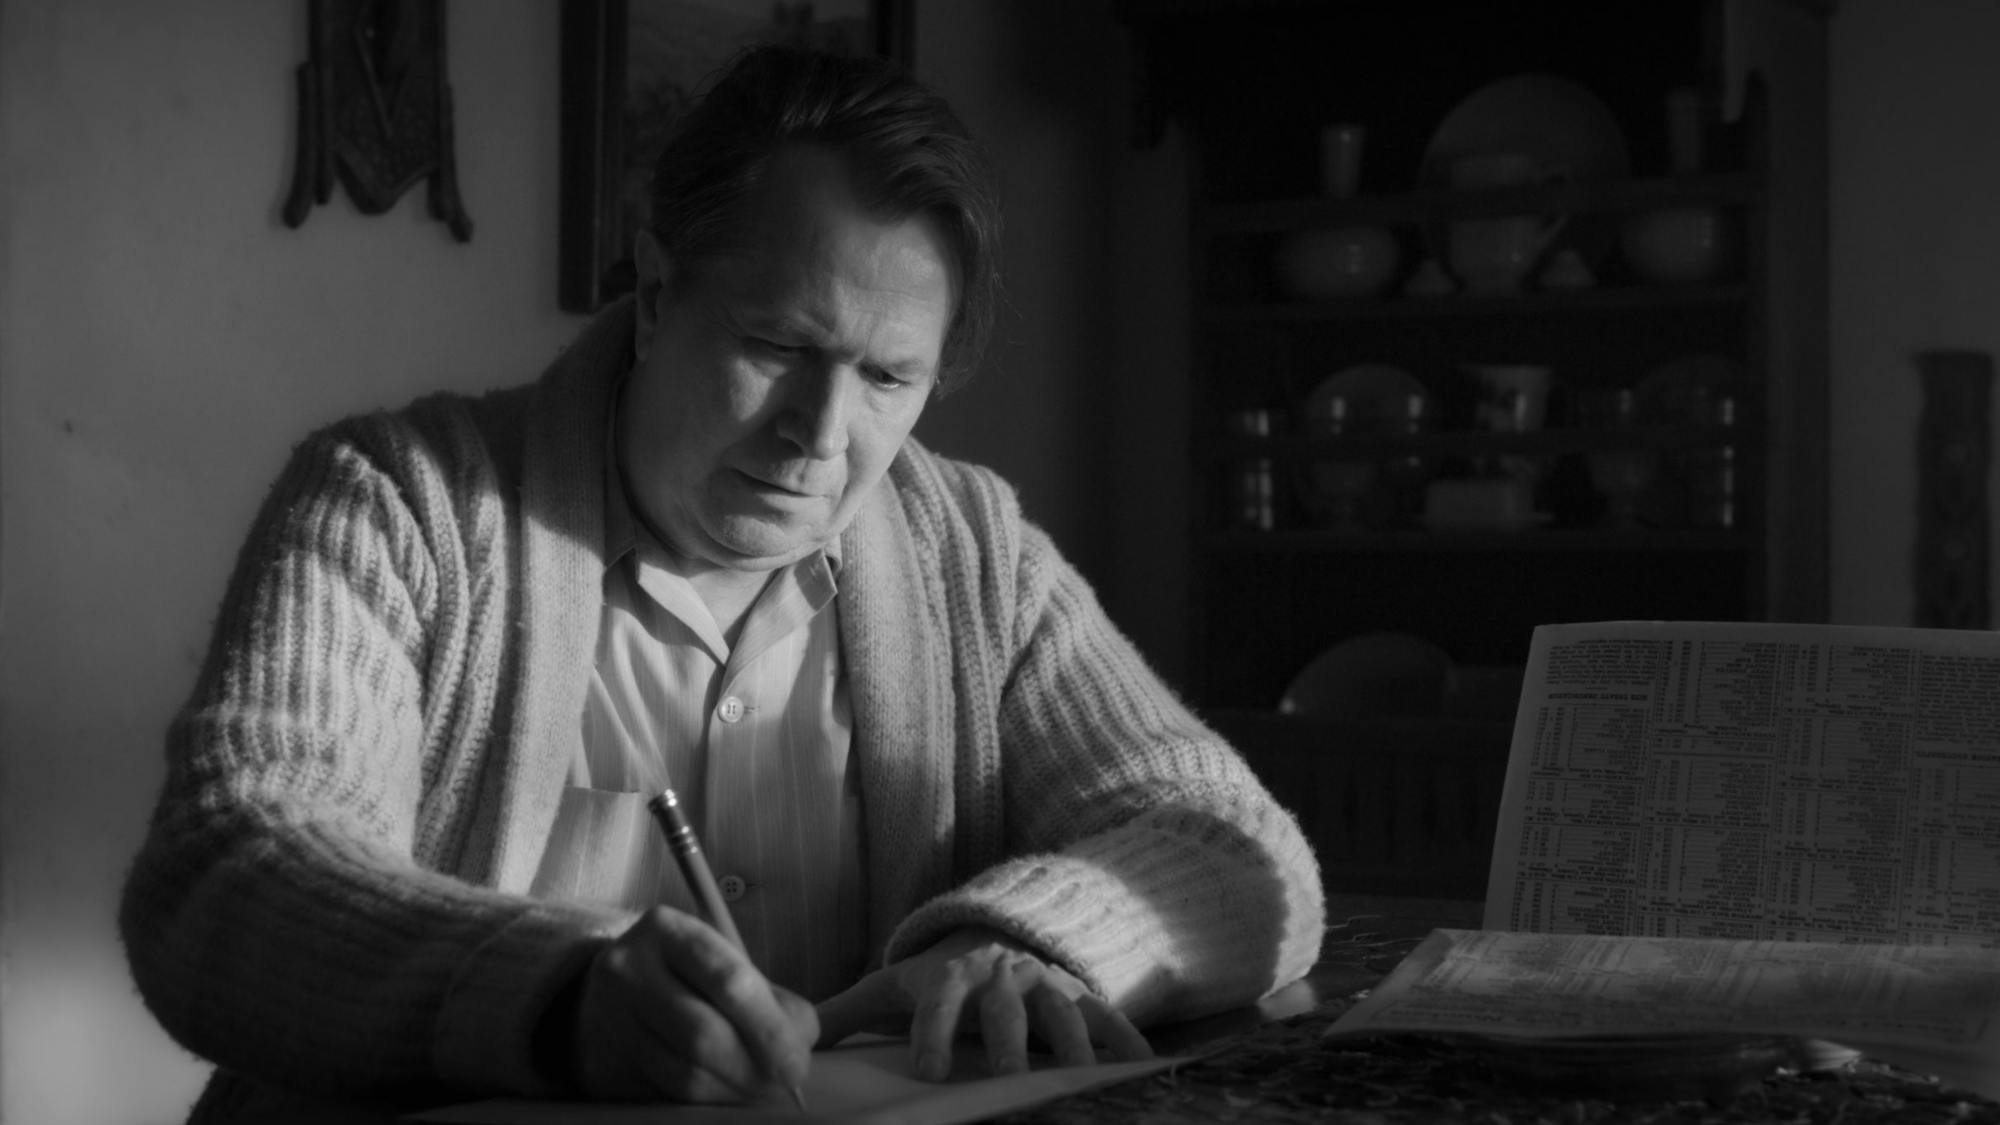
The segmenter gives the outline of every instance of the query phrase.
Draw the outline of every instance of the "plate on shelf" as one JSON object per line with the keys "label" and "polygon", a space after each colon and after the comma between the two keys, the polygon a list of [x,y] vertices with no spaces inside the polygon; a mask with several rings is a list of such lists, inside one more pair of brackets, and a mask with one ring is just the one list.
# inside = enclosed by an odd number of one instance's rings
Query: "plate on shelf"
{"label": "plate on shelf", "polygon": [[[1427,423],[1433,415],[1433,398],[1423,383],[1403,369],[1388,364],[1364,363],[1344,368],[1318,383],[1305,399],[1302,412],[1305,431],[1310,434],[1353,432],[1392,432],[1408,430],[1413,419]],[[1335,400],[1346,402],[1341,419],[1335,419]]]}
{"label": "plate on shelf", "polygon": [[[1635,385],[1634,392],[1640,416],[1660,425],[1740,424],[1742,400],[1748,384],[1742,363],[1718,353],[1693,353],[1667,361],[1652,369]],[[1733,401],[1734,416],[1726,420],[1720,416],[1720,402]]]}
{"label": "plate on shelf", "polygon": [[[1564,178],[1579,181],[1621,179],[1631,174],[1628,140],[1610,108],[1586,87],[1551,73],[1523,73],[1499,79],[1474,91],[1448,112],[1430,139],[1420,165],[1419,188],[1449,189],[1451,164],[1462,156],[1519,152],[1534,157],[1543,167],[1564,169]],[[1587,264],[1595,268],[1602,262],[1616,240],[1617,215],[1610,213],[1579,215],[1555,240],[1550,252],[1563,247],[1575,248]],[[1425,224],[1425,238],[1432,255],[1448,261],[1447,231],[1441,224]]]}

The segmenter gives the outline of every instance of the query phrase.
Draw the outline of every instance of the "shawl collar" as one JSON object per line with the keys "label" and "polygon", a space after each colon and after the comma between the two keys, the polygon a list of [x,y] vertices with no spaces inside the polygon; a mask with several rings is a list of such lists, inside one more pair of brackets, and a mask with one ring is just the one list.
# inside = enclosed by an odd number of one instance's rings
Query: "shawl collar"
{"label": "shawl collar", "polygon": [[933,588],[939,572],[936,558],[913,533],[905,503],[913,501],[911,469],[922,453],[907,446],[873,496],[863,505],[842,537],[843,566],[840,593],[840,629],[855,724],[854,750],[861,770],[866,866],[869,872],[869,948],[882,951],[898,923],[920,904],[950,888],[955,865],[954,778],[955,713],[949,626]]}
{"label": "shawl collar", "polygon": [[498,887],[525,893],[537,871],[560,800],[565,773],[580,747],[580,709],[594,657],[603,569],[604,426],[613,391],[631,363],[634,316],[629,297],[599,315],[532,389],[523,428],[518,619],[522,683],[513,710],[499,804],[494,860]]}

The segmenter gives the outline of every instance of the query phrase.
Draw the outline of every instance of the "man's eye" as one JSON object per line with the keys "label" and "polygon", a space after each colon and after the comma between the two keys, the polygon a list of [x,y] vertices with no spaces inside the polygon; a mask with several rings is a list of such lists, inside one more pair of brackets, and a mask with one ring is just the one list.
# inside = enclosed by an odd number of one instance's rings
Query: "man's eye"
{"label": "man's eye", "polygon": [[867,371],[867,379],[874,385],[883,389],[897,389],[908,385],[908,381],[887,371],[876,369],[871,369]]}
{"label": "man's eye", "polygon": [[794,356],[802,353],[805,349],[803,345],[789,344],[764,338],[750,337],[750,342],[755,347],[770,354],[785,356]]}

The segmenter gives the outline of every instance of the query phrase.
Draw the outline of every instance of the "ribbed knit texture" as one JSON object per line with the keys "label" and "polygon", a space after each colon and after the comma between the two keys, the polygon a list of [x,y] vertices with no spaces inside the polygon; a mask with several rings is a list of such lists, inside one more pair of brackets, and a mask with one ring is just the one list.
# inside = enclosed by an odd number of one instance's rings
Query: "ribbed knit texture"
{"label": "ribbed knit texture", "polygon": [[[337,425],[301,443],[258,516],[229,587],[199,686],[168,734],[169,775],[146,843],[129,878],[120,919],[135,980],[163,1026],[195,1052],[280,1088],[343,1096],[556,1091],[532,1059],[531,1032],[555,989],[631,916],[526,898],[576,744],[600,600],[602,437],[612,384],[630,361],[631,308],[621,304],[596,321],[536,385],[474,399],[447,395]],[[1153,677],[1081,580],[993,474],[934,456],[911,442],[843,538],[841,623],[863,787],[872,943],[895,960],[966,924],[997,927],[1045,951],[1142,1023],[1244,1004],[1305,972],[1318,950],[1323,913],[1316,864],[1296,826],[1240,761]]]}

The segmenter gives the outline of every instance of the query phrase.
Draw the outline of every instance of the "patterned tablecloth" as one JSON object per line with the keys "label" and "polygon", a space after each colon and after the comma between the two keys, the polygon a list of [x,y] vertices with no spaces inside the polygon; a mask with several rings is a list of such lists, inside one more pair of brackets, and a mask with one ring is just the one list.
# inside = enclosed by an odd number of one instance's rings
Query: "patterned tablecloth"
{"label": "patterned tablecloth", "polygon": [[1786,1122],[1804,1125],[1922,1125],[1934,1122],[2000,1123],[2000,1103],[1885,1064],[1862,1060],[1829,1070],[1780,1069],[1704,1096],[1608,1098],[1578,1094],[1513,1078],[1490,1067],[1484,1056],[1442,1037],[1414,1036],[1328,1040],[1324,1033],[1358,997],[1354,984],[1381,977],[1412,947],[1429,925],[1477,925],[1460,909],[1447,908],[1435,917],[1354,917],[1332,928],[1320,967],[1311,979],[1323,989],[1307,1010],[1227,1032],[1209,1043],[1211,1054],[1171,1071],[1067,1099],[999,1119],[1009,1125],[1100,1125],[1107,1122],[1186,1125],[1316,1122],[1343,1125],[1462,1122],[1489,1125],[1616,1123],[1620,1125],[1658,1125]]}

